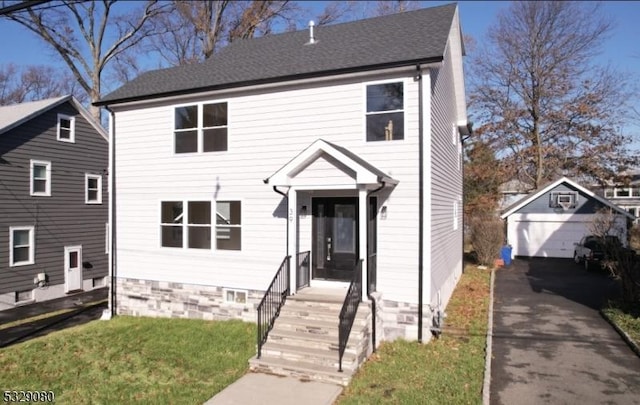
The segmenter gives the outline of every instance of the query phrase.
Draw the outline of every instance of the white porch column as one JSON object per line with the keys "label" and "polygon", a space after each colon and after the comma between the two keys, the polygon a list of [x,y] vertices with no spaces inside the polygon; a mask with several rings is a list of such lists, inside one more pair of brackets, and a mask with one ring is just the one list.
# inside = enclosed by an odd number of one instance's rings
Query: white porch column
{"label": "white porch column", "polygon": [[363,301],[367,299],[367,287],[368,283],[367,274],[367,262],[368,258],[367,249],[367,209],[368,205],[367,200],[367,189],[363,186],[359,186],[359,192],[358,190],[359,197],[358,201],[359,205],[359,216],[358,220],[359,226],[358,232],[359,236],[359,247],[360,257],[362,260],[362,299]]}
{"label": "white porch column", "polygon": [[297,190],[293,187],[291,187],[288,193],[288,208],[287,217],[289,229],[288,236],[288,252],[291,257],[289,262],[290,268],[290,290],[291,294],[296,294],[297,274],[297,246],[298,224],[297,201]]}

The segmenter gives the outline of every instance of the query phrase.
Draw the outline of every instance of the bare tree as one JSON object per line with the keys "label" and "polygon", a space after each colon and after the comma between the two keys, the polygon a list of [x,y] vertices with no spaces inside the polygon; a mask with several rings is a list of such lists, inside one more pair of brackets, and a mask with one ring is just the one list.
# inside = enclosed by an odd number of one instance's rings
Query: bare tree
{"label": "bare tree", "polygon": [[17,67],[12,64],[0,67],[0,105],[7,105],[56,97],[69,94],[73,95],[82,102],[86,101],[86,94],[79,87],[77,83],[69,73],[65,73],[48,66],[35,65],[22,68]]}
{"label": "bare tree", "polygon": [[499,14],[497,23],[491,27],[484,47],[479,46],[469,65],[472,80],[470,109],[479,125],[475,132],[494,148],[513,176],[537,188],[559,175],[585,175],[601,181],[614,175],[620,167],[634,163],[638,159],[627,152],[627,147],[631,142],[630,137],[621,133],[619,129],[629,113],[627,79],[608,67],[595,66],[594,60],[611,30],[613,24],[602,15],[598,4],[575,2],[554,1],[550,2],[513,2],[507,10]]}
{"label": "bare tree", "polygon": [[620,216],[610,208],[604,207],[596,213],[589,227],[592,234],[600,237],[602,241],[602,245],[605,255],[602,265],[615,277],[620,280],[622,291],[622,300],[627,303],[640,303],[640,259],[634,250],[626,247],[627,237],[625,230],[630,228]]}
{"label": "bare tree", "polygon": [[295,26],[294,19],[299,8],[295,2],[287,1],[236,1],[220,0],[190,1],[174,0],[175,12],[163,15],[158,23],[165,28],[164,34],[154,37],[150,43],[149,50],[158,53],[165,62],[172,66],[200,62],[210,58],[219,50],[234,40],[267,35],[273,32],[277,24],[288,29]]}
{"label": "bare tree", "polygon": [[[101,95],[102,85],[102,76],[109,63],[118,58],[122,54],[138,45],[144,39],[157,34],[157,28],[153,21],[155,17],[169,10],[169,3],[150,0],[143,3],[121,3],[129,6],[120,8],[121,12],[116,14],[118,0],[86,1],[63,0],[50,2],[43,5],[11,13],[5,17],[22,25],[37,35],[49,45],[68,67],[76,80],[89,96],[91,102],[97,101]],[[91,106],[91,113],[98,121],[100,118],[100,108]]]}

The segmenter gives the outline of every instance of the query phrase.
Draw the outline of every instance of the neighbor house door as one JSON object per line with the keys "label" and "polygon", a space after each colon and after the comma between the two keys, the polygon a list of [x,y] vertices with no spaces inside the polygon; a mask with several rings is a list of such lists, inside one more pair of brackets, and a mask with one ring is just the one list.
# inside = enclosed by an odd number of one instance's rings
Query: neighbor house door
{"label": "neighbor house door", "polygon": [[313,279],[344,281],[350,281],[358,258],[358,198],[344,197],[336,197],[334,198],[312,198],[313,223],[312,230],[313,235],[312,242],[312,255],[313,259],[312,274]]}
{"label": "neighbor house door", "polygon": [[65,288],[66,292],[69,292],[82,289],[82,246],[72,246],[70,247],[65,247],[64,250],[65,257],[64,261],[65,271]]}

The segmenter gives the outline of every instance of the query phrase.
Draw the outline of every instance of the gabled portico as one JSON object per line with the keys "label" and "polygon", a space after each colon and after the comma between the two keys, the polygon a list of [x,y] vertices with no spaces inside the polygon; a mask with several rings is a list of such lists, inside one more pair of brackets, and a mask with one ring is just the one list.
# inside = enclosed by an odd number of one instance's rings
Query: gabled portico
{"label": "gabled portico", "polygon": [[[397,181],[347,149],[319,138],[264,181],[280,193],[285,193],[288,199],[287,210],[287,223],[288,229],[287,248],[288,254],[295,258],[301,250],[301,246],[309,247],[312,265],[308,267],[312,278],[323,278],[334,281],[346,277],[350,277],[348,272],[356,268],[357,261],[362,261],[362,285],[368,286],[367,228],[370,218],[375,219],[376,215],[369,216],[369,196],[374,192],[397,185]],[[290,290],[293,295],[302,286],[296,271],[292,271],[290,279]],[[311,206],[299,204],[299,200],[312,201]],[[305,218],[311,213],[311,225]],[[363,299],[367,291],[363,289]]]}

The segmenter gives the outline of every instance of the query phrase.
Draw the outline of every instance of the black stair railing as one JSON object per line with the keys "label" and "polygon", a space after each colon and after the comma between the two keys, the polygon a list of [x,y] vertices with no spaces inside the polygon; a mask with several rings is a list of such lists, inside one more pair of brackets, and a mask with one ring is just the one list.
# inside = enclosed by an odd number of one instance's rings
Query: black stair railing
{"label": "black stair railing", "polygon": [[352,327],[357,313],[358,307],[362,297],[362,260],[359,260],[354,269],[353,277],[348,289],[339,317],[339,367],[338,371],[342,373],[342,361]]}
{"label": "black stair railing", "polygon": [[296,283],[296,289],[298,289],[309,286],[310,280],[309,264],[310,262],[310,251],[305,251],[297,254]]}
{"label": "black stair railing", "polygon": [[257,336],[258,352],[257,357],[261,358],[261,349],[267,339],[268,334],[280,312],[282,306],[283,306],[290,291],[289,285],[290,271],[290,256],[285,257],[257,308]]}

